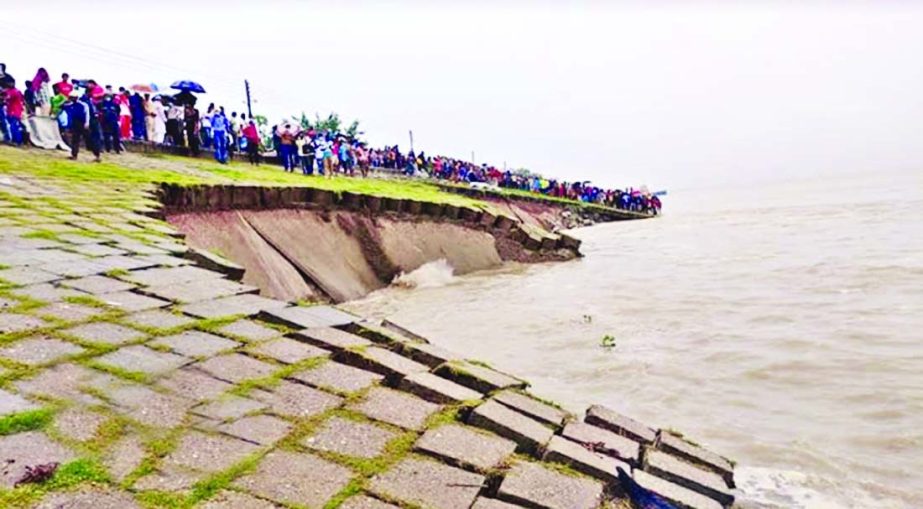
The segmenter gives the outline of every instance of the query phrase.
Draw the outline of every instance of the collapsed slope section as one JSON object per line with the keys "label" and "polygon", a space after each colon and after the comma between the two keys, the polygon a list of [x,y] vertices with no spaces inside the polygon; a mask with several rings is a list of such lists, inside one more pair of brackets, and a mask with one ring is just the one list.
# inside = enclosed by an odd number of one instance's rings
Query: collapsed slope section
{"label": "collapsed slope section", "polygon": [[429,262],[445,259],[459,275],[496,267],[506,260],[525,262],[568,260],[579,256],[579,240],[547,231],[548,217],[532,217],[526,209],[518,207],[514,215],[485,203],[482,209],[434,203],[343,193],[301,187],[193,186],[164,185],[160,192],[168,220],[186,235],[189,245],[221,255],[245,268],[244,280],[259,287],[264,295],[288,300],[307,299],[340,302],[360,298],[391,283],[401,273],[410,272]]}

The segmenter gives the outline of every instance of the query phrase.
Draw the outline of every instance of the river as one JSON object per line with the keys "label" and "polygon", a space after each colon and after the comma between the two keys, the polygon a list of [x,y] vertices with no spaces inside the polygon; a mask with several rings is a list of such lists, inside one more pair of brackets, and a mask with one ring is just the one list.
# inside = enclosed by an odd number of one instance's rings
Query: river
{"label": "river", "polygon": [[[740,508],[920,508],[923,500],[923,171],[891,175],[873,174],[672,192],[665,200],[666,214],[658,219],[606,224],[574,231],[582,239],[585,258],[575,262],[510,267],[454,278],[436,265],[419,270],[417,289],[388,288],[348,305],[356,311],[392,319],[448,348],[485,361],[532,381],[533,391],[579,412],[592,403],[604,404],[652,425],[679,430],[738,462],[737,479],[742,492]],[[614,348],[600,346],[606,335],[614,337]]]}

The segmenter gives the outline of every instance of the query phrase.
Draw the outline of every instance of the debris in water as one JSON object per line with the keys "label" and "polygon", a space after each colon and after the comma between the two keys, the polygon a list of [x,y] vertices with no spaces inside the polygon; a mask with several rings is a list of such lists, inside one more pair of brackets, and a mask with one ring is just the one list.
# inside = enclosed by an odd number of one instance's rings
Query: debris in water
{"label": "debris in water", "polygon": [[591,323],[593,319],[591,315],[585,314],[582,316],[584,323]]}
{"label": "debris in water", "polygon": [[29,483],[43,483],[52,477],[59,467],[59,463],[53,461],[52,463],[42,464],[34,466],[26,466],[26,471],[20,479],[16,481],[14,487]]}
{"label": "debris in water", "polygon": [[601,339],[600,346],[607,349],[611,349],[617,346],[615,338],[612,336],[607,334]]}

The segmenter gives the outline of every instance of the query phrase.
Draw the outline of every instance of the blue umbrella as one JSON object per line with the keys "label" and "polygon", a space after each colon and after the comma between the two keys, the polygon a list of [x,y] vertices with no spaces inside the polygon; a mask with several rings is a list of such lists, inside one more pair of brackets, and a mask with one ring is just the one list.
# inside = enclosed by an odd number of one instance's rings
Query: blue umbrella
{"label": "blue umbrella", "polygon": [[171,86],[171,88],[179,90],[200,93],[205,93],[205,89],[199,84],[195,82],[187,80],[182,80],[174,82]]}

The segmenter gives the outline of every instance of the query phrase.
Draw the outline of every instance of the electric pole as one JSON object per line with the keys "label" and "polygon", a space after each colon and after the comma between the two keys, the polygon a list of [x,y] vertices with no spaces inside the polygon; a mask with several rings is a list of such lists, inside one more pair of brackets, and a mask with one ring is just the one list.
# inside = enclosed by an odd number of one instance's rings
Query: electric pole
{"label": "electric pole", "polygon": [[251,120],[253,117],[251,105],[251,99],[249,81],[245,79],[245,88],[247,101],[248,115],[248,116]]}
{"label": "electric pole", "polygon": [[410,147],[410,151],[412,152],[414,151],[413,144],[413,134],[412,130],[409,130]]}

